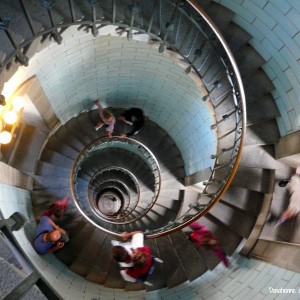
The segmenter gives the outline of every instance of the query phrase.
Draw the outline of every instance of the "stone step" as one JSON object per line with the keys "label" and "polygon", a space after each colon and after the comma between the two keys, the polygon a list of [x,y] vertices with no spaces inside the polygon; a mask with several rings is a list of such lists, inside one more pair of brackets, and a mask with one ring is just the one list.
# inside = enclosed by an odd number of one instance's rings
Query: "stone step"
{"label": "stone step", "polygon": [[259,214],[263,200],[264,194],[260,192],[258,192],[244,188],[235,186],[231,186],[222,197],[222,201],[224,201],[229,204],[233,205],[238,208],[254,216],[256,216]]}
{"label": "stone step", "polygon": [[66,125],[69,131],[70,131],[80,140],[86,145],[93,141],[94,140],[98,137],[98,135],[89,117],[88,113],[82,113],[77,116],[69,121]]}
{"label": "stone step", "polygon": [[[69,187],[70,183],[69,179],[70,173],[66,175],[67,174],[61,173],[57,173],[57,176],[56,174],[44,175],[35,175],[34,178],[34,188],[36,189],[47,188],[51,188],[55,189],[60,188],[64,188]],[[87,183],[88,182],[79,178],[78,177],[77,181],[79,185],[84,185],[84,187]]]}
{"label": "stone step", "polygon": [[57,175],[59,177],[64,177],[66,178],[70,176],[70,169],[57,166],[53,165],[53,164],[41,161],[38,161],[36,171],[36,175],[45,176],[53,176]]}
{"label": "stone step", "polygon": [[247,45],[250,40],[251,40],[252,36],[242,28],[233,22],[232,22],[228,24],[228,29],[224,31],[223,29],[222,31],[223,35],[225,38],[230,48],[234,55],[239,52],[239,51],[243,46]]}
{"label": "stone step", "polygon": [[162,189],[185,189],[186,187],[179,181],[175,179],[170,179],[162,181],[161,186]]}
{"label": "stone step", "polygon": [[61,141],[56,135],[52,135],[49,139],[47,143],[46,148],[59,153],[71,159],[76,159],[79,153],[79,152],[72,147]]}
{"label": "stone step", "polygon": [[120,273],[120,269],[119,265],[115,260],[111,259],[110,269],[109,269],[104,285],[105,287],[112,288],[124,289],[126,285],[126,283],[123,279]]}
{"label": "stone step", "polygon": [[167,197],[161,196],[159,196],[158,200],[156,202],[157,205],[160,205],[169,209],[177,211],[181,205],[181,200],[179,199],[172,199]]}
{"label": "stone step", "polygon": [[81,251],[84,244],[87,239],[92,233],[94,230],[94,226],[91,224],[87,222],[82,218],[79,221],[74,224],[72,224],[72,227],[66,227],[65,229],[69,234],[70,241],[61,249],[55,254],[57,258],[64,262],[67,266],[71,265],[78,254]]}
{"label": "stone step", "polygon": [[275,150],[274,145],[267,145],[263,146],[259,145],[257,146],[253,146],[244,148],[242,155],[242,160],[241,158],[240,166],[245,167],[250,167],[275,169],[277,170],[288,171],[289,168],[275,159]]}
{"label": "stone step", "polygon": [[[233,180],[232,185],[247,188],[254,191],[265,193],[267,193],[271,192],[270,187],[272,186],[271,183],[273,180],[273,173],[270,169],[255,168],[239,167],[239,168]],[[253,178],[256,178],[256,180],[249,180]]]}
{"label": "stone step", "polygon": [[[66,189],[59,189],[51,190],[47,189],[39,190],[33,190],[31,193],[31,199],[33,203],[33,207],[34,207],[40,203],[50,203],[50,200],[53,198],[57,199],[61,199],[67,195],[71,195],[70,193],[70,189],[68,188]],[[51,204],[47,204],[48,207]]]}
{"label": "stone step", "polygon": [[172,179],[177,179],[179,180],[185,178],[185,171],[183,167],[182,166],[175,168],[175,169],[162,172],[161,173],[161,179],[162,181]]}
{"label": "stone step", "polygon": [[182,265],[189,280],[193,281],[207,271],[207,268],[204,261],[202,257],[197,250],[192,242],[187,241],[187,236],[183,232],[179,231],[171,234],[170,233],[170,237],[175,248],[180,258],[180,262]]}
{"label": "stone step", "polygon": [[98,119],[99,117],[99,115],[97,110],[90,110],[92,111],[82,113],[75,118],[79,120],[79,121],[83,131],[84,131],[91,141],[96,139],[99,138],[99,132],[95,130],[96,120],[93,122],[93,116],[97,116]]}
{"label": "stone step", "polygon": [[65,156],[55,151],[49,149],[45,149],[42,154],[40,158],[40,161],[44,162],[68,169],[72,170],[71,169],[73,166],[74,162],[72,159]]}
{"label": "stone step", "polygon": [[69,133],[70,134],[75,137],[78,142],[79,142],[84,146],[90,143],[91,141],[91,140],[86,132],[83,128],[84,128],[81,124],[82,117],[78,117],[70,119],[67,123],[66,123],[64,127]]}
{"label": "stone step", "polygon": [[227,32],[229,26],[234,16],[234,12],[233,12],[225,7],[220,5],[219,4],[212,1],[207,5],[205,7],[205,11],[210,15],[212,19],[218,26],[222,32]]}
{"label": "stone step", "polygon": [[249,104],[247,106],[247,125],[251,125],[253,124],[260,123],[267,120],[274,119],[280,116],[280,113],[276,104],[271,94],[267,94],[263,96],[263,97],[253,101]]}
{"label": "stone step", "polygon": [[110,256],[112,246],[111,243],[111,238],[107,235],[106,235],[97,256],[96,257],[88,273],[85,278],[88,280],[98,284],[104,284],[106,280],[111,264],[111,254]]}
{"label": "stone step", "polygon": [[[248,214],[241,210],[236,209],[225,202],[218,202],[208,213],[213,216],[224,224],[230,229],[234,232],[243,237],[246,238],[248,237],[255,223],[256,219],[255,217]],[[243,220],[243,222],[240,221]]]}
{"label": "stone step", "polygon": [[247,137],[245,142],[245,146],[260,145],[264,145],[277,144],[279,140],[280,136],[279,130],[275,119],[271,119],[273,120],[269,120],[262,123],[251,125],[247,127]]}
{"label": "stone step", "polygon": [[[245,147],[249,147],[261,145],[270,145],[278,143],[280,135],[277,124],[275,119],[271,119],[260,123],[247,126],[245,145]],[[228,131],[221,134],[219,141],[219,149],[226,149],[230,148],[233,144],[235,140],[235,131],[233,132]]]}
{"label": "stone step", "polygon": [[[8,163],[13,167],[17,169],[22,172],[29,174],[33,174],[36,163],[36,159],[40,154],[40,150],[45,140],[45,136],[49,131],[48,127],[41,122],[40,127],[42,128],[39,128],[23,123],[21,129],[20,133],[20,138],[19,142],[16,142],[16,146],[14,150],[10,156]],[[1,154],[5,156],[5,152]],[[2,153],[3,148],[2,146]]]}
{"label": "stone step", "polygon": [[68,129],[66,126],[61,126],[56,132],[54,135],[59,139],[61,143],[65,143],[66,144],[70,147],[74,149],[75,151],[80,152],[85,147],[85,143],[82,141],[80,141],[76,135],[70,131]]}
{"label": "stone step", "polygon": [[168,289],[169,288],[176,286],[184,282],[188,279],[182,266],[180,262],[180,258],[176,250],[174,245],[169,236],[164,236],[157,239],[157,244],[159,252],[159,257],[165,262],[162,264],[163,272],[165,278]]}
{"label": "stone step", "polygon": [[250,76],[258,70],[260,69],[260,68],[265,62],[263,58],[248,44],[246,44],[240,49],[239,50],[235,57],[238,64],[239,70],[243,78]]}
{"label": "stone step", "polygon": [[248,105],[260,98],[268,94],[274,90],[274,87],[272,83],[262,69],[259,69],[254,73],[241,79],[243,79],[243,82],[246,96],[246,100],[247,104]]}

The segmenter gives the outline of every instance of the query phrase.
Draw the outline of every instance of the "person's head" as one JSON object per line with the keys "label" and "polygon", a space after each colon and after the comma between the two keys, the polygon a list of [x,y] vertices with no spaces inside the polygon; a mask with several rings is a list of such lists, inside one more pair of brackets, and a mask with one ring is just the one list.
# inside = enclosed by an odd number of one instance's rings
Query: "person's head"
{"label": "person's head", "polygon": [[55,216],[57,218],[61,218],[63,215],[63,209],[59,206],[54,204],[50,206],[51,214]]}
{"label": "person's head", "polygon": [[112,114],[109,110],[105,109],[104,109],[102,113],[103,117],[105,120],[105,121],[109,122],[113,119],[113,115]]}
{"label": "person's head", "polygon": [[61,232],[58,230],[54,230],[47,233],[47,241],[52,242],[57,242],[61,237]]}
{"label": "person's head", "polygon": [[121,246],[113,246],[112,251],[112,257],[118,262],[126,262],[131,261],[131,257],[125,248]]}
{"label": "person's head", "polygon": [[133,256],[133,261],[134,263],[137,267],[142,268],[145,264],[148,258],[147,254],[143,252],[136,251]]}

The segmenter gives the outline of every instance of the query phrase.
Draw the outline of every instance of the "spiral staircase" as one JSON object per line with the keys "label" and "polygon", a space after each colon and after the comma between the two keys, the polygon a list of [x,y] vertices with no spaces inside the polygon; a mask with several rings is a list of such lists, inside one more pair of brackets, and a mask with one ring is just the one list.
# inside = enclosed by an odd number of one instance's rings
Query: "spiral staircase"
{"label": "spiral staircase", "polygon": [[[11,23],[9,28],[18,44],[27,39],[34,33],[43,32],[43,40],[54,39],[57,43],[61,42],[60,29],[73,23],[97,36],[98,30],[109,19],[119,26],[118,30],[130,40],[138,29],[143,33],[147,32],[159,47],[159,52],[172,51],[180,54],[186,67],[185,72],[199,75],[205,88],[203,97],[213,108],[214,124],[207,130],[216,135],[217,151],[209,159],[214,161],[212,175],[204,181],[202,189],[188,182],[182,154],[174,141],[165,130],[148,116],[145,127],[131,139],[114,138],[110,140],[105,137],[105,129],[95,130],[97,111],[93,110],[79,114],[66,122],[50,128],[46,139],[28,125],[19,145],[28,144],[34,138],[44,140],[37,162],[22,152],[21,146],[16,150],[23,154],[10,164],[22,171],[23,162],[30,160],[36,164],[33,190],[31,194],[34,213],[37,219],[46,210],[52,198],[61,198],[69,194],[73,198],[63,218],[57,222],[70,233],[70,242],[54,256],[60,260],[73,272],[92,282],[111,288],[119,288],[128,291],[145,289],[149,291],[166,287],[171,288],[187,281],[192,281],[209,270],[213,270],[219,262],[213,253],[202,249],[198,250],[186,239],[185,226],[197,218],[218,236],[224,250],[229,256],[240,251],[245,254],[249,254],[261,232],[256,229],[262,218],[264,224],[271,204],[278,196],[273,195],[276,180],[289,176],[290,169],[274,160],[274,145],[278,142],[279,134],[276,122],[279,113],[271,93],[274,87],[262,69],[263,60],[248,43],[251,37],[232,21],[234,13],[210,0],[193,1],[157,1],[73,1],[59,2],[43,1],[39,3],[20,1],[20,6],[13,8],[6,2],[0,3],[0,9],[19,16],[17,24]],[[122,281],[117,263],[111,259],[111,241],[124,231],[143,230],[153,254],[165,262],[157,266],[151,278],[152,287]],[[222,32],[237,62],[245,89],[247,109],[247,134],[242,155],[243,117],[245,109],[240,102],[242,91],[231,90],[230,83],[238,89],[238,80],[230,75],[234,70],[228,61],[228,57],[217,41],[219,31],[213,32],[191,7],[199,4]],[[207,43],[198,36],[193,22],[197,22],[210,42],[210,49],[223,58],[217,61],[206,52]],[[25,53],[19,48],[14,50],[18,63],[27,64]],[[5,53],[12,53],[11,44],[1,36],[1,50]],[[5,66],[7,70],[13,72],[15,65],[12,58],[8,61],[2,60],[2,74]],[[117,121],[116,134],[130,129]],[[124,107],[111,107],[114,114],[119,117]],[[9,150],[2,146],[4,157],[9,156]],[[100,13],[102,24],[95,22]],[[226,73],[219,72],[224,63]],[[232,169],[236,174],[233,179]]]}

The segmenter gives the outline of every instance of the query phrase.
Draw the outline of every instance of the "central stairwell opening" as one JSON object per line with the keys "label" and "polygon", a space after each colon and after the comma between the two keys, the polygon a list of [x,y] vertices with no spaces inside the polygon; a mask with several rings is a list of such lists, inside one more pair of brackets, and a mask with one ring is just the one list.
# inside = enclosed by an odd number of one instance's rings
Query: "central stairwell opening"
{"label": "central stairwell opening", "polygon": [[[70,242],[55,256],[73,272],[92,282],[108,287],[129,290],[144,289],[144,285],[126,283],[121,279],[118,266],[110,257],[111,239],[119,236],[121,231],[143,229],[153,254],[163,259],[165,264],[157,267],[153,276],[153,287],[145,287],[148,291],[165,287],[173,287],[188,280],[192,281],[218,264],[216,257],[204,250],[197,251],[181,229],[198,218],[218,235],[225,252],[229,255],[245,244],[246,239],[256,240],[252,230],[259,218],[262,206],[269,204],[275,178],[272,155],[273,147],[279,136],[275,119],[278,113],[270,93],[273,87],[261,67],[263,60],[248,44],[250,36],[232,22],[233,14],[223,7],[211,1],[167,1],[112,1],[88,2],[70,1],[68,7],[56,1],[41,13],[29,12],[45,27],[35,28],[34,34],[26,39],[28,50],[31,42],[42,36],[41,42],[55,40],[60,45],[53,45],[33,57],[27,76],[38,75],[40,85],[44,90],[59,121],[56,127],[52,126],[41,150],[34,176],[34,189],[31,194],[36,218],[47,208],[50,199],[72,194],[74,199],[60,224],[70,232]],[[145,128],[132,140],[115,137],[109,141],[101,136],[105,133],[94,130],[96,112],[90,109],[98,91],[111,109],[125,109],[131,106],[138,106],[144,109],[148,118]],[[54,73],[58,66],[62,65],[66,58],[53,57],[53,64],[49,64],[48,58],[51,51],[70,53],[83,41],[87,42],[79,50],[84,56],[70,58],[68,62],[72,75],[80,73],[80,79],[69,88],[69,73],[60,67],[60,74]],[[138,48],[147,50],[147,67],[131,68],[132,76],[125,76],[128,66],[122,60],[139,60],[140,55],[145,59],[144,52],[138,52]],[[96,61],[106,69],[121,70],[114,82],[114,76],[100,76],[104,70],[92,69]],[[202,178],[201,160],[209,161],[210,173]],[[210,124],[199,119],[201,114],[199,107],[209,113]],[[245,100],[241,77],[244,81],[249,111],[246,123]],[[186,186],[188,176],[202,186]],[[82,95],[79,100],[71,91],[79,86]],[[203,151],[212,148],[203,146],[207,140],[213,140],[213,151]],[[171,74],[163,69],[164,64],[175,65]],[[98,76],[102,88],[95,88],[95,82],[89,79]],[[93,151],[99,140],[105,141],[105,147]],[[20,9],[23,19],[28,22],[28,11]],[[243,156],[242,151],[247,125],[248,135]],[[77,32],[77,28],[92,33],[94,37]],[[26,60],[18,51],[17,60],[25,64]],[[258,113],[257,107],[268,108],[268,113]],[[198,2],[218,25],[219,30],[200,6]],[[133,79],[140,82],[143,89],[131,83]],[[89,54],[83,51],[89,47],[93,55]],[[236,58],[241,71],[240,75],[233,54]],[[165,86],[158,86],[158,81],[166,82]],[[135,141],[141,148],[129,145]],[[12,54],[5,63],[11,64]],[[247,245],[246,253],[254,245]],[[113,36],[103,37],[107,32]],[[221,30],[227,41],[221,36]],[[61,101],[55,101],[56,95]]]}
{"label": "central stairwell opening", "polygon": [[[169,134],[163,129],[170,126],[160,121],[156,124],[149,108],[140,106],[144,109],[148,118],[145,127],[132,139],[124,139],[116,137],[109,139],[104,137],[105,131],[94,131],[96,111],[84,112],[73,117],[51,131],[42,149],[36,171],[34,189],[32,194],[36,217],[46,208],[46,203],[53,197],[60,198],[70,193],[74,199],[60,225],[70,233],[70,242],[55,256],[74,272],[88,280],[108,287],[123,288],[127,290],[144,289],[143,284],[126,283],[121,279],[117,265],[110,257],[110,241],[124,231],[143,230],[154,255],[162,258],[166,262],[156,269],[153,278],[154,284],[149,290],[175,286],[188,280],[193,280],[209,269],[213,269],[218,263],[217,258],[205,250],[197,251],[187,239],[185,233],[180,230],[199,217],[206,215],[200,220],[218,234],[227,254],[232,254],[244,238],[248,237],[256,217],[250,218],[246,225],[237,232],[228,228],[216,209],[219,205],[212,209],[228,188],[236,171],[241,155],[245,132],[245,109],[243,88],[236,64],[231,53],[219,31],[199,6],[167,1],[162,6],[152,5],[150,16],[144,15],[146,11],[137,12],[135,8],[126,7],[122,22],[117,28],[113,27],[112,32],[120,30],[127,35],[129,48],[133,32],[148,35],[148,43],[156,48],[158,52],[172,60],[198,87],[200,101],[190,107],[184,103],[168,103],[180,106],[179,113],[173,112],[180,122],[185,134],[189,134],[189,130],[184,129],[189,120],[179,117],[181,111],[193,107],[209,113],[210,124],[200,123],[197,128],[205,137],[206,141],[213,140],[213,151],[204,155],[197,151],[203,143],[199,140],[193,147],[194,155],[188,148],[193,136],[182,143],[179,136]],[[185,186],[187,176],[196,178],[203,170],[198,166],[188,167],[188,159],[193,163],[199,160],[209,161],[210,171],[201,182],[201,188]],[[161,32],[157,31],[156,14],[161,14],[162,9],[165,20],[169,20]],[[143,15],[143,27],[148,21],[149,31],[133,24],[132,20],[136,20],[139,13]],[[112,101],[109,103],[117,115],[122,107],[119,99],[118,105]],[[128,8],[131,14],[131,22],[126,25],[126,12]],[[138,98],[134,103],[139,106]],[[68,118],[66,113],[61,119]],[[185,250],[190,254],[186,258]],[[134,104],[127,100],[127,105]],[[225,209],[229,210],[226,202]]]}

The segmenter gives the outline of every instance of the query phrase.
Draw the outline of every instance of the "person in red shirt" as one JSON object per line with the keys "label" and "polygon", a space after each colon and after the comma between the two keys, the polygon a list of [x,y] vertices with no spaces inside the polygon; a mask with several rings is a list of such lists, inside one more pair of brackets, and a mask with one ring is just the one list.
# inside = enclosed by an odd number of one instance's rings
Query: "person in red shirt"
{"label": "person in red shirt", "polygon": [[150,248],[144,245],[144,234],[140,231],[130,232],[132,233],[125,232],[121,234],[123,240],[131,239],[131,241],[127,243],[120,243],[116,241],[112,241],[113,246],[112,251],[112,257],[119,263],[121,268],[125,268],[120,271],[121,275],[125,281],[134,282],[142,281],[143,283],[146,279],[147,275],[151,268],[153,261]]}
{"label": "person in red shirt", "polygon": [[134,250],[134,253],[132,259],[133,263],[133,267],[127,268],[125,270],[121,270],[121,274],[125,281],[136,282],[142,277],[143,277],[148,274],[149,271],[152,265],[152,256],[149,247],[145,246],[144,247],[138,248]]}

